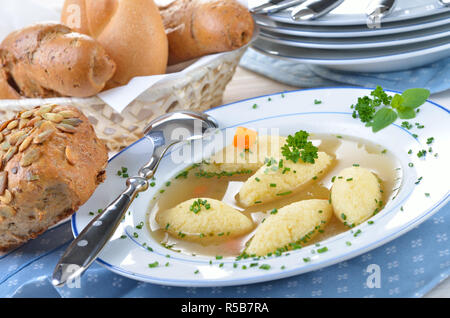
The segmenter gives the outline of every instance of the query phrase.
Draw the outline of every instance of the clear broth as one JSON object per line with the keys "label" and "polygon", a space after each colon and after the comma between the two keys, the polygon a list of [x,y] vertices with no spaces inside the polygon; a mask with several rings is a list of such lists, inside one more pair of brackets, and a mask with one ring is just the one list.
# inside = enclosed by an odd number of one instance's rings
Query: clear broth
{"label": "clear broth", "polygon": [[[332,176],[337,176],[340,171],[355,164],[370,170],[382,181],[383,197],[383,202],[387,202],[395,195],[394,188],[398,188],[401,181],[400,171],[396,166],[396,160],[380,146],[361,139],[346,136],[324,135],[311,135],[311,140],[317,147],[335,158],[333,165],[319,179],[309,182],[290,195],[281,197],[278,200],[245,208],[239,205],[235,198],[240,188],[250,175],[237,175],[229,177],[213,178],[197,177],[192,171],[187,178],[171,180],[170,187],[164,187],[164,193],[159,196],[151,206],[148,213],[148,228],[153,238],[165,246],[169,246],[173,250],[191,255],[220,256],[239,256],[245,248],[246,244],[253,235],[254,231],[241,237],[205,245],[199,243],[186,241],[172,236],[159,227],[155,220],[155,215],[173,207],[182,202],[197,197],[210,198],[219,200],[237,209],[254,221],[254,230],[262,220],[270,215],[270,211],[298,201],[312,199],[329,199]],[[332,219],[324,229],[324,233],[320,233],[307,244],[313,244],[348,230],[350,229],[345,226],[333,215]],[[199,185],[206,190],[200,194],[193,192]]]}

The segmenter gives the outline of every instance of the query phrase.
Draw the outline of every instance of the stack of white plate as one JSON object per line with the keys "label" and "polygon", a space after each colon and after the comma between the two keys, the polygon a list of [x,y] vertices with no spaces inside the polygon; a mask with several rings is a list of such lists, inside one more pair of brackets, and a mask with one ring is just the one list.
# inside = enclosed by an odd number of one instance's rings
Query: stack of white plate
{"label": "stack of white plate", "polygon": [[397,0],[395,7],[391,14],[380,21],[369,23],[365,12],[370,0],[345,0],[341,5],[326,15],[315,20],[305,21],[295,21],[290,18],[291,9],[268,15],[253,15],[260,31],[259,36],[252,46],[255,50],[268,55],[300,62],[320,65],[339,70],[363,72],[386,72],[403,70],[425,65],[450,56],[450,7],[443,6],[438,0]]}

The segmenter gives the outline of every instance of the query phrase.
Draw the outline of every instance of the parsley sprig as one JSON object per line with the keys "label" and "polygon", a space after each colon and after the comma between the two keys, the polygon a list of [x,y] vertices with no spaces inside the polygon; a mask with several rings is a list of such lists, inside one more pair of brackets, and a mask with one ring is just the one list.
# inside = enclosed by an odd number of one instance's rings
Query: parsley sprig
{"label": "parsley sprig", "polygon": [[360,97],[355,105],[350,106],[354,110],[352,116],[355,118],[359,117],[362,122],[366,123],[366,127],[372,127],[372,132],[377,132],[393,123],[397,118],[406,119],[411,119],[416,117],[416,108],[422,105],[430,95],[429,90],[421,88],[414,88],[405,90],[402,94],[395,94],[393,97],[386,94],[380,86],[377,86],[375,90],[370,93],[371,96]]}
{"label": "parsley sprig", "polygon": [[304,162],[313,164],[318,157],[318,148],[313,145],[312,142],[308,141],[309,134],[305,131],[301,130],[296,132],[294,136],[290,135],[287,137],[286,144],[282,148],[282,154],[287,160],[291,160],[292,162],[297,163],[300,159]]}

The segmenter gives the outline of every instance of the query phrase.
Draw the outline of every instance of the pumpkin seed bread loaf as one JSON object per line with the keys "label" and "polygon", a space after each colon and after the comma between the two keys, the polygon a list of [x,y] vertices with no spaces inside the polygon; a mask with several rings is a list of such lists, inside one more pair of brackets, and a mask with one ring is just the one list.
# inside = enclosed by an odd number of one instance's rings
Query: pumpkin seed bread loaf
{"label": "pumpkin seed bread loaf", "polygon": [[92,126],[84,115],[77,109],[71,106],[45,105],[33,109],[20,112],[15,118],[3,122],[0,127],[0,252],[17,246],[37,236],[51,226],[75,212],[92,195],[98,184],[104,180],[107,157],[107,148],[97,137]]}

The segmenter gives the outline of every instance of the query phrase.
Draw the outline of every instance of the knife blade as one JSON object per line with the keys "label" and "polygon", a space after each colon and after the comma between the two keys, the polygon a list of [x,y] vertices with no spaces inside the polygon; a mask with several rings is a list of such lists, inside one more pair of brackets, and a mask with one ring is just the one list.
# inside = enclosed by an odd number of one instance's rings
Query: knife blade
{"label": "knife blade", "polygon": [[259,12],[266,8],[277,4],[286,0],[270,0],[265,3],[262,4],[255,7],[248,8],[251,13],[261,13]]}
{"label": "knife blade", "polygon": [[263,8],[261,4],[262,9],[261,7],[258,11],[250,11],[257,14],[264,14],[275,13],[300,4],[305,2],[307,0],[282,0],[276,4],[268,5],[264,7]]}
{"label": "knife blade", "polygon": [[341,4],[345,0],[309,0],[292,9],[291,18],[294,20],[310,20],[318,18],[328,13],[334,9]]}

